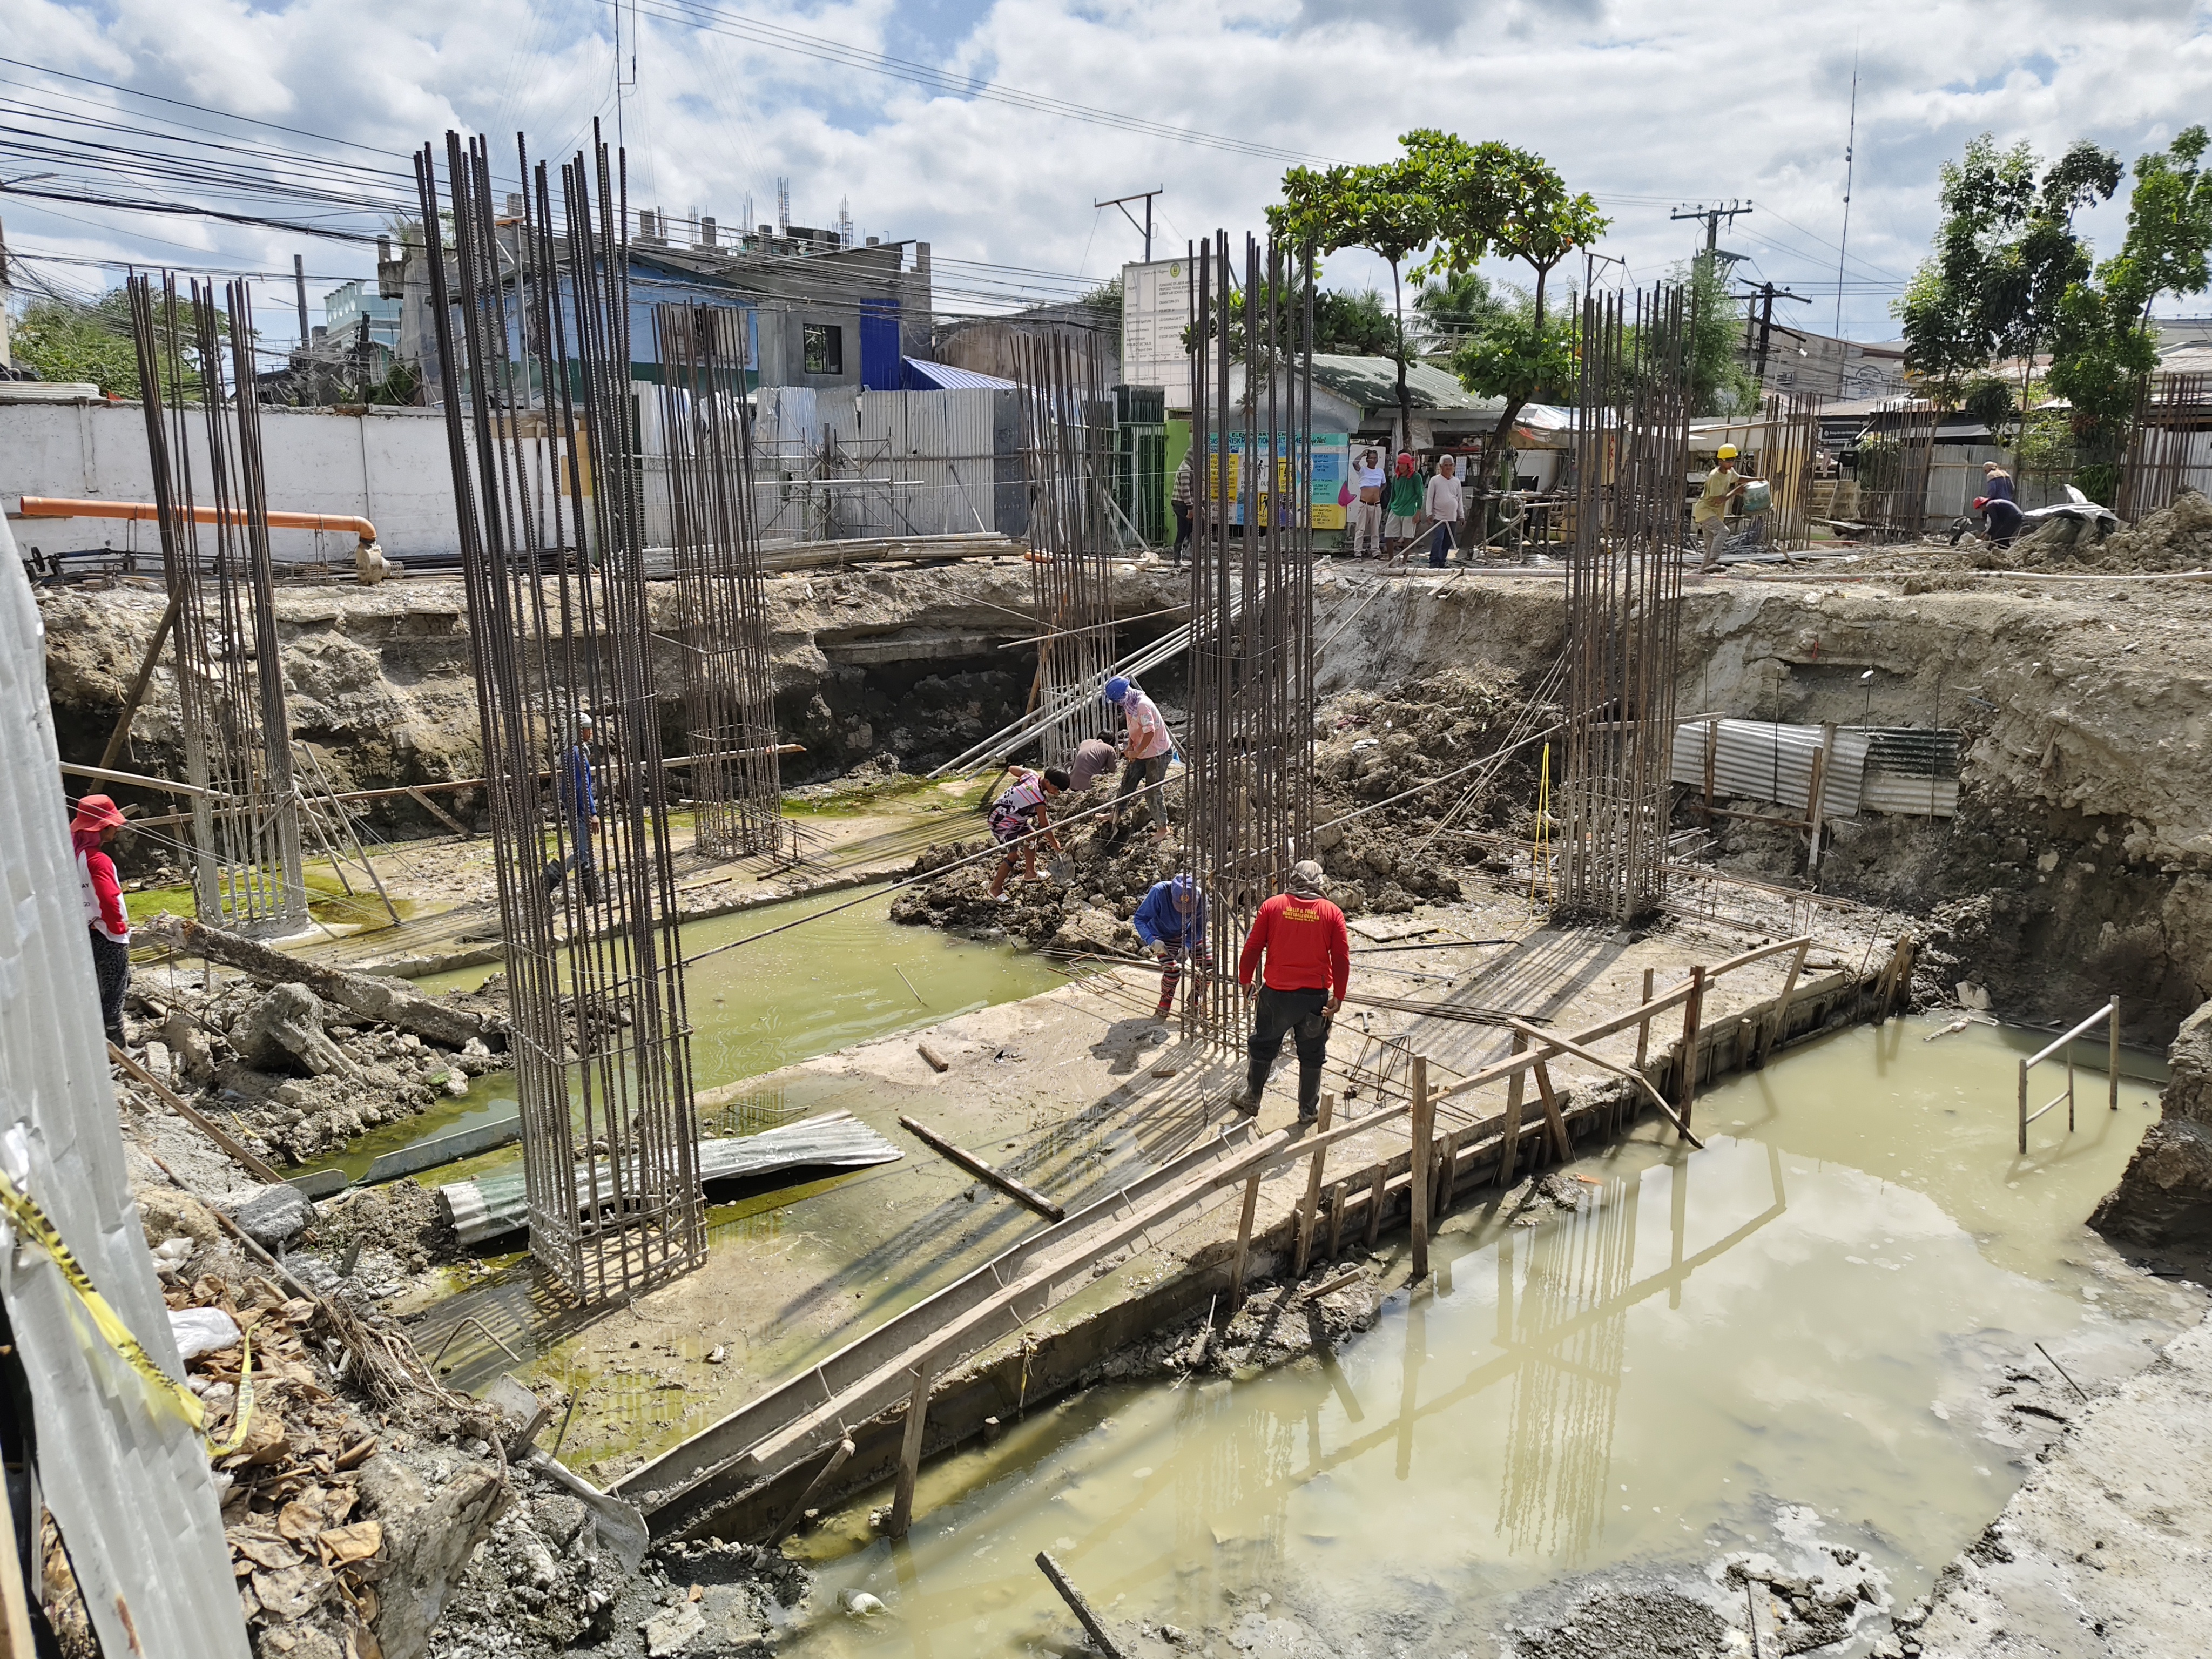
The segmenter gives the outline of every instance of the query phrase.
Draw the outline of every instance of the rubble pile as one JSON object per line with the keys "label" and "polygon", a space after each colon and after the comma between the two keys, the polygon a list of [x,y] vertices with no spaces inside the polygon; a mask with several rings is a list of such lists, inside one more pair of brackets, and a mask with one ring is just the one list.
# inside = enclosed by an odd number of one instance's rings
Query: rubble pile
{"label": "rubble pile", "polygon": [[[2098,543],[2085,534],[2069,544],[2059,543],[2055,527],[2046,527],[2029,540],[2039,545],[2051,538],[2055,563],[2063,558],[2092,568],[2118,572],[2160,572],[2212,569],[2212,500],[2194,490],[2184,490],[2170,506],[2148,514],[2131,527],[2117,531]],[[2028,542],[2015,544],[2027,550]]]}
{"label": "rubble pile", "polygon": [[[1534,801],[1538,750],[1511,757],[1474,801],[1460,805],[1467,787],[1455,780],[1420,790],[1501,748],[1528,702],[1513,676],[1480,664],[1403,683],[1384,693],[1352,690],[1327,701],[1316,714],[1315,816],[1318,858],[1333,881],[1330,896],[1348,915],[1395,914],[1462,896],[1456,870],[1483,859],[1486,848],[1457,830],[1524,831]],[[1111,951],[1134,950],[1138,941],[1127,923],[1150,886],[1179,869],[1182,790],[1172,780],[1168,791],[1171,836],[1158,842],[1141,817],[1119,833],[1089,820],[1064,830],[1065,856],[1038,854],[1040,882],[1022,881],[1018,866],[999,901],[987,895],[997,860],[979,822],[975,836],[928,848],[915,860],[909,877],[948,873],[901,894],[890,908],[893,920],[985,939],[1017,939],[1036,947]],[[1106,799],[1111,780],[1055,804],[1063,820]],[[1452,823],[1431,844],[1423,844],[1449,811]],[[1363,807],[1376,808],[1347,822],[1332,822]]]}
{"label": "rubble pile", "polygon": [[[240,1262],[225,1276],[210,1271],[187,1281],[173,1267],[164,1269],[165,1294],[186,1357],[188,1384],[204,1402],[210,1438],[220,1447],[244,1429],[241,1444],[216,1461],[214,1475],[242,1609],[260,1659],[409,1659],[423,1652],[449,1584],[511,1496],[495,1422],[470,1404],[410,1376],[420,1365],[398,1338],[371,1331],[341,1306],[293,1295]],[[250,1340],[251,1397],[244,1387]],[[161,1226],[149,1218],[149,1243]]]}
{"label": "rubble pile", "polygon": [[131,993],[125,1036],[158,1081],[188,1098],[196,1091],[205,1097],[195,1103],[234,1124],[258,1154],[281,1164],[299,1164],[349,1142],[368,1128],[427,1111],[443,1096],[465,1095],[471,1079],[503,1065],[479,1039],[453,1051],[391,1026],[362,1021],[323,1002],[305,986],[286,983],[266,988],[231,976],[211,995],[198,994],[180,978]]}

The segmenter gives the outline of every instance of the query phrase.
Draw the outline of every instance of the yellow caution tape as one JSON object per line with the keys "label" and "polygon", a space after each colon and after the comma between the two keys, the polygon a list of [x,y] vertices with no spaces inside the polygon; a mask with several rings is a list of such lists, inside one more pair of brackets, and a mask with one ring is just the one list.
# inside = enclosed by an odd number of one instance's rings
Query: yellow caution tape
{"label": "yellow caution tape", "polygon": [[[56,1229],[36,1203],[0,1171],[0,1208],[27,1242],[36,1245],[52,1260],[105,1340],[167,1405],[204,1438],[205,1410],[196,1395],[162,1370],[93,1283]],[[237,1450],[243,1443],[249,1428],[253,1401],[250,1338],[241,1325],[240,1378],[231,1437],[225,1443],[207,1442],[210,1455],[219,1457]]]}

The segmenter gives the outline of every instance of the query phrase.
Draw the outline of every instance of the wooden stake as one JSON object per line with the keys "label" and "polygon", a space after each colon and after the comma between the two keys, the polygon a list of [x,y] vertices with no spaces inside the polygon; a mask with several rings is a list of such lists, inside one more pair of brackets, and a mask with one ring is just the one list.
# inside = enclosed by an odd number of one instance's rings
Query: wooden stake
{"label": "wooden stake", "polygon": [[1463,1130],[1454,1130],[1445,1137],[1439,1164],[1439,1192],[1437,1212],[1439,1217],[1449,1212],[1455,1198],[1458,1170],[1458,1151]]}
{"label": "wooden stake", "polygon": [[773,1550],[801,1522],[809,1505],[817,1494],[823,1492],[855,1449],[855,1443],[848,1435],[842,1440],[765,1541],[763,1547]]}
{"label": "wooden stake", "polygon": [[286,1178],[252,1153],[241,1142],[169,1090],[118,1046],[111,1042],[106,1045],[112,1060],[152,1091],[177,1115],[197,1127],[243,1169],[265,1184],[276,1186],[287,1185]]}
{"label": "wooden stake", "polygon": [[1557,1161],[1563,1163],[1572,1160],[1571,1143],[1545,1061],[1540,1058],[1532,1067]]}
{"label": "wooden stake", "polygon": [[986,1161],[950,1142],[909,1116],[901,1115],[898,1121],[903,1127],[955,1164],[1055,1223],[1065,1219],[1065,1210],[1023,1182],[995,1169]]}
{"label": "wooden stake", "polygon": [[903,1538],[909,1528],[925,1430],[928,1398],[933,1376],[929,1361],[926,1359],[915,1370],[915,1382],[905,1422],[894,1502],[887,1528],[889,1536]]}
{"label": "wooden stake", "polygon": [[1410,1178],[1409,1232],[1412,1246],[1411,1275],[1415,1281],[1426,1277],[1429,1270],[1428,1247],[1431,1222],[1430,1193],[1433,1157],[1434,1101],[1429,1091],[1425,1055],[1414,1055],[1412,1060],[1410,1131]]}
{"label": "wooden stake", "polygon": [[1108,1659],[1127,1659],[1121,1649],[1114,1643],[1097,1613],[1048,1553],[1040,1552],[1036,1558],[1036,1563],[1077,1617],[1093,1644]]}
{"label": "wooden stake", "polygon": [[455,835],[465,840],[474,838],[476,832],[439,805],[418,787],[408,787],[405,792],[409,797]]}
{"label": "wooden stake", "polygon": [[1757,1050],[1754,1064],[1756,1067],[1763,1067],[1770,1053],[1785,1037],[1787,1016],[1811,943],[1809,937],[1797,950],[1769,1024]]}
{"label": "wooden stake", "polygon": [[2118,1109],[2120,1069],[2119,1000],[2116,994],[2110,999],[2108,1012],[2109,1036],[2108,1088],[2108,1108],[2115,1112]]}
{"label": "wooden stake", "polygon": [[1263,1174],[1256,1171],[1247,1180],[1234,1258],[1229,1308],[1232,1318],[1243,1300],[1249,1246],[1255,1220],[1258,1196]]}
{"label": "wooden stake", "polygon": [[1370,1188],[1365,1225],[1364,1243],[1370,1250],[1378,1238],[1385,1193],[1386,1181],[1384,1167],[1379,1161],[1375,1168]]}
{"label": "wooden stake", "polygon": [[1700,964],[1692,968],[1690,993],[1686,1004],[1678,1087],[1678,1125],[1686,1133],[1691,1119],[1698,1068],[1698,1046],[1706,969]]}
{"label": "wooden stake", "polygon": [[[1638,1036],[1635,1064],[1639,1072],[1644,1067],[1648,1060],[1650,1018],[1647,1013],[1638,1023]],[[1655,982],[1655,969],[1646,967],[1643,975],[1642,1003],[1647,1006],[1652,1000]]]}
{"label": "wooden stake", "polygon": [[[1510,1079],[1496,1186],[1502,1188],[1510,1185],[1517,1173],[1525,1072],[1516,1070]],[[1525,1035],[1516,1030],[1513,1036],[1511,1052],[1516,1057],[1526,1051],[1528,1042]]]}
{"label": "wooden stake", "polygon": [[99,764],[104,769],[113,767],[125,749],[131,725],[147,690],[161,653],[175,622],[182,594],[173,592],[126,695]]}
{"label": "wooden stake", "polygon": [[1333,1184],[1330,1194],[1328,1254],[1331,1260],[1335,1260],[1340,1252],[1346,1197],[1346,1183],[1341,1180]]}
{"label": "wooden stake", "polygon": [[[1322,1177],[1327,1146],[1316,1146],[1310,1165],[1308,1187],[1302,1204],[1297,1229],[1294,1278],[1303,1279],[1308,1266]],[[1324,1092],[1320,1098],[1315,1133],[1323,1133],[1330,1127],[1334,1103],[1334,1096]]]}

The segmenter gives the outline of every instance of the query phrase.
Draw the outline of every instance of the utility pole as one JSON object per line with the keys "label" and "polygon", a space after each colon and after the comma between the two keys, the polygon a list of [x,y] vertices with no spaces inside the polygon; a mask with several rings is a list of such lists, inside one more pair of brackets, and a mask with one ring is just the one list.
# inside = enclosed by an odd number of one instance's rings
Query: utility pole
{"label": "utility pole", "polygon": [[1701,203],[1694,208],[1678,208],[1670,213],[1670,222],[1702,220],[1707,227],[1704,253],[1710,261],[1717,254],[1717,233],[1723,218],[1732,222],[1735,217],[1754,211],[1752,202],[1732,200],[1725,205],[1717,204],[1709,208]]}
{"label": "utility pole", "polygon": [[[1097,210],[1110,204],[1118,207],[1133,226],[1140,231],[1144,240],[1144,261],[1151,263],[1153,236],[1152,204],[1153,198],[1164,192],[1164,185],[1151,190],[1093,203]],[[1141,199],[1145,204],[1145,215],[1141,225],[1129,211],[1127,203]]]}
{"label": "utility pole", "polygon": [[1773,313],[1772,307],[1776,298],[1785,299],[1802,303],[1811,303],[1809,297],[1797,295],[1768,281],[1737,297],[1758,302],[1760,307],[1758,342],[1756,351],[1756,377],[1763,386],[1769,356]]}
{"label": "utility pole", "polygon": [[304,359],[310,343],[307,301],[305,283],[303,256],[295,254],[294,259],[299,341],[299,350]]}

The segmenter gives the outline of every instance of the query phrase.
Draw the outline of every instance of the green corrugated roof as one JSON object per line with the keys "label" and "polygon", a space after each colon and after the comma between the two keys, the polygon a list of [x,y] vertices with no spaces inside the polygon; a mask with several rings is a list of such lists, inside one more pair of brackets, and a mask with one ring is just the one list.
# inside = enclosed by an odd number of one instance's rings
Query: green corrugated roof
{"label": "green corrugated roof", "polygon": [[[1397,403],[1396,362],[1390,357],[1316,353],[1313,360],[1315,382],[1368,409],[1392,407]],[[1408,363],[1407,378],[1409,403],[1413,409],[1497,414],[1503,411],[1503,400],[1478,398],[1465,390],[1452,374],[1417,359]]]}

